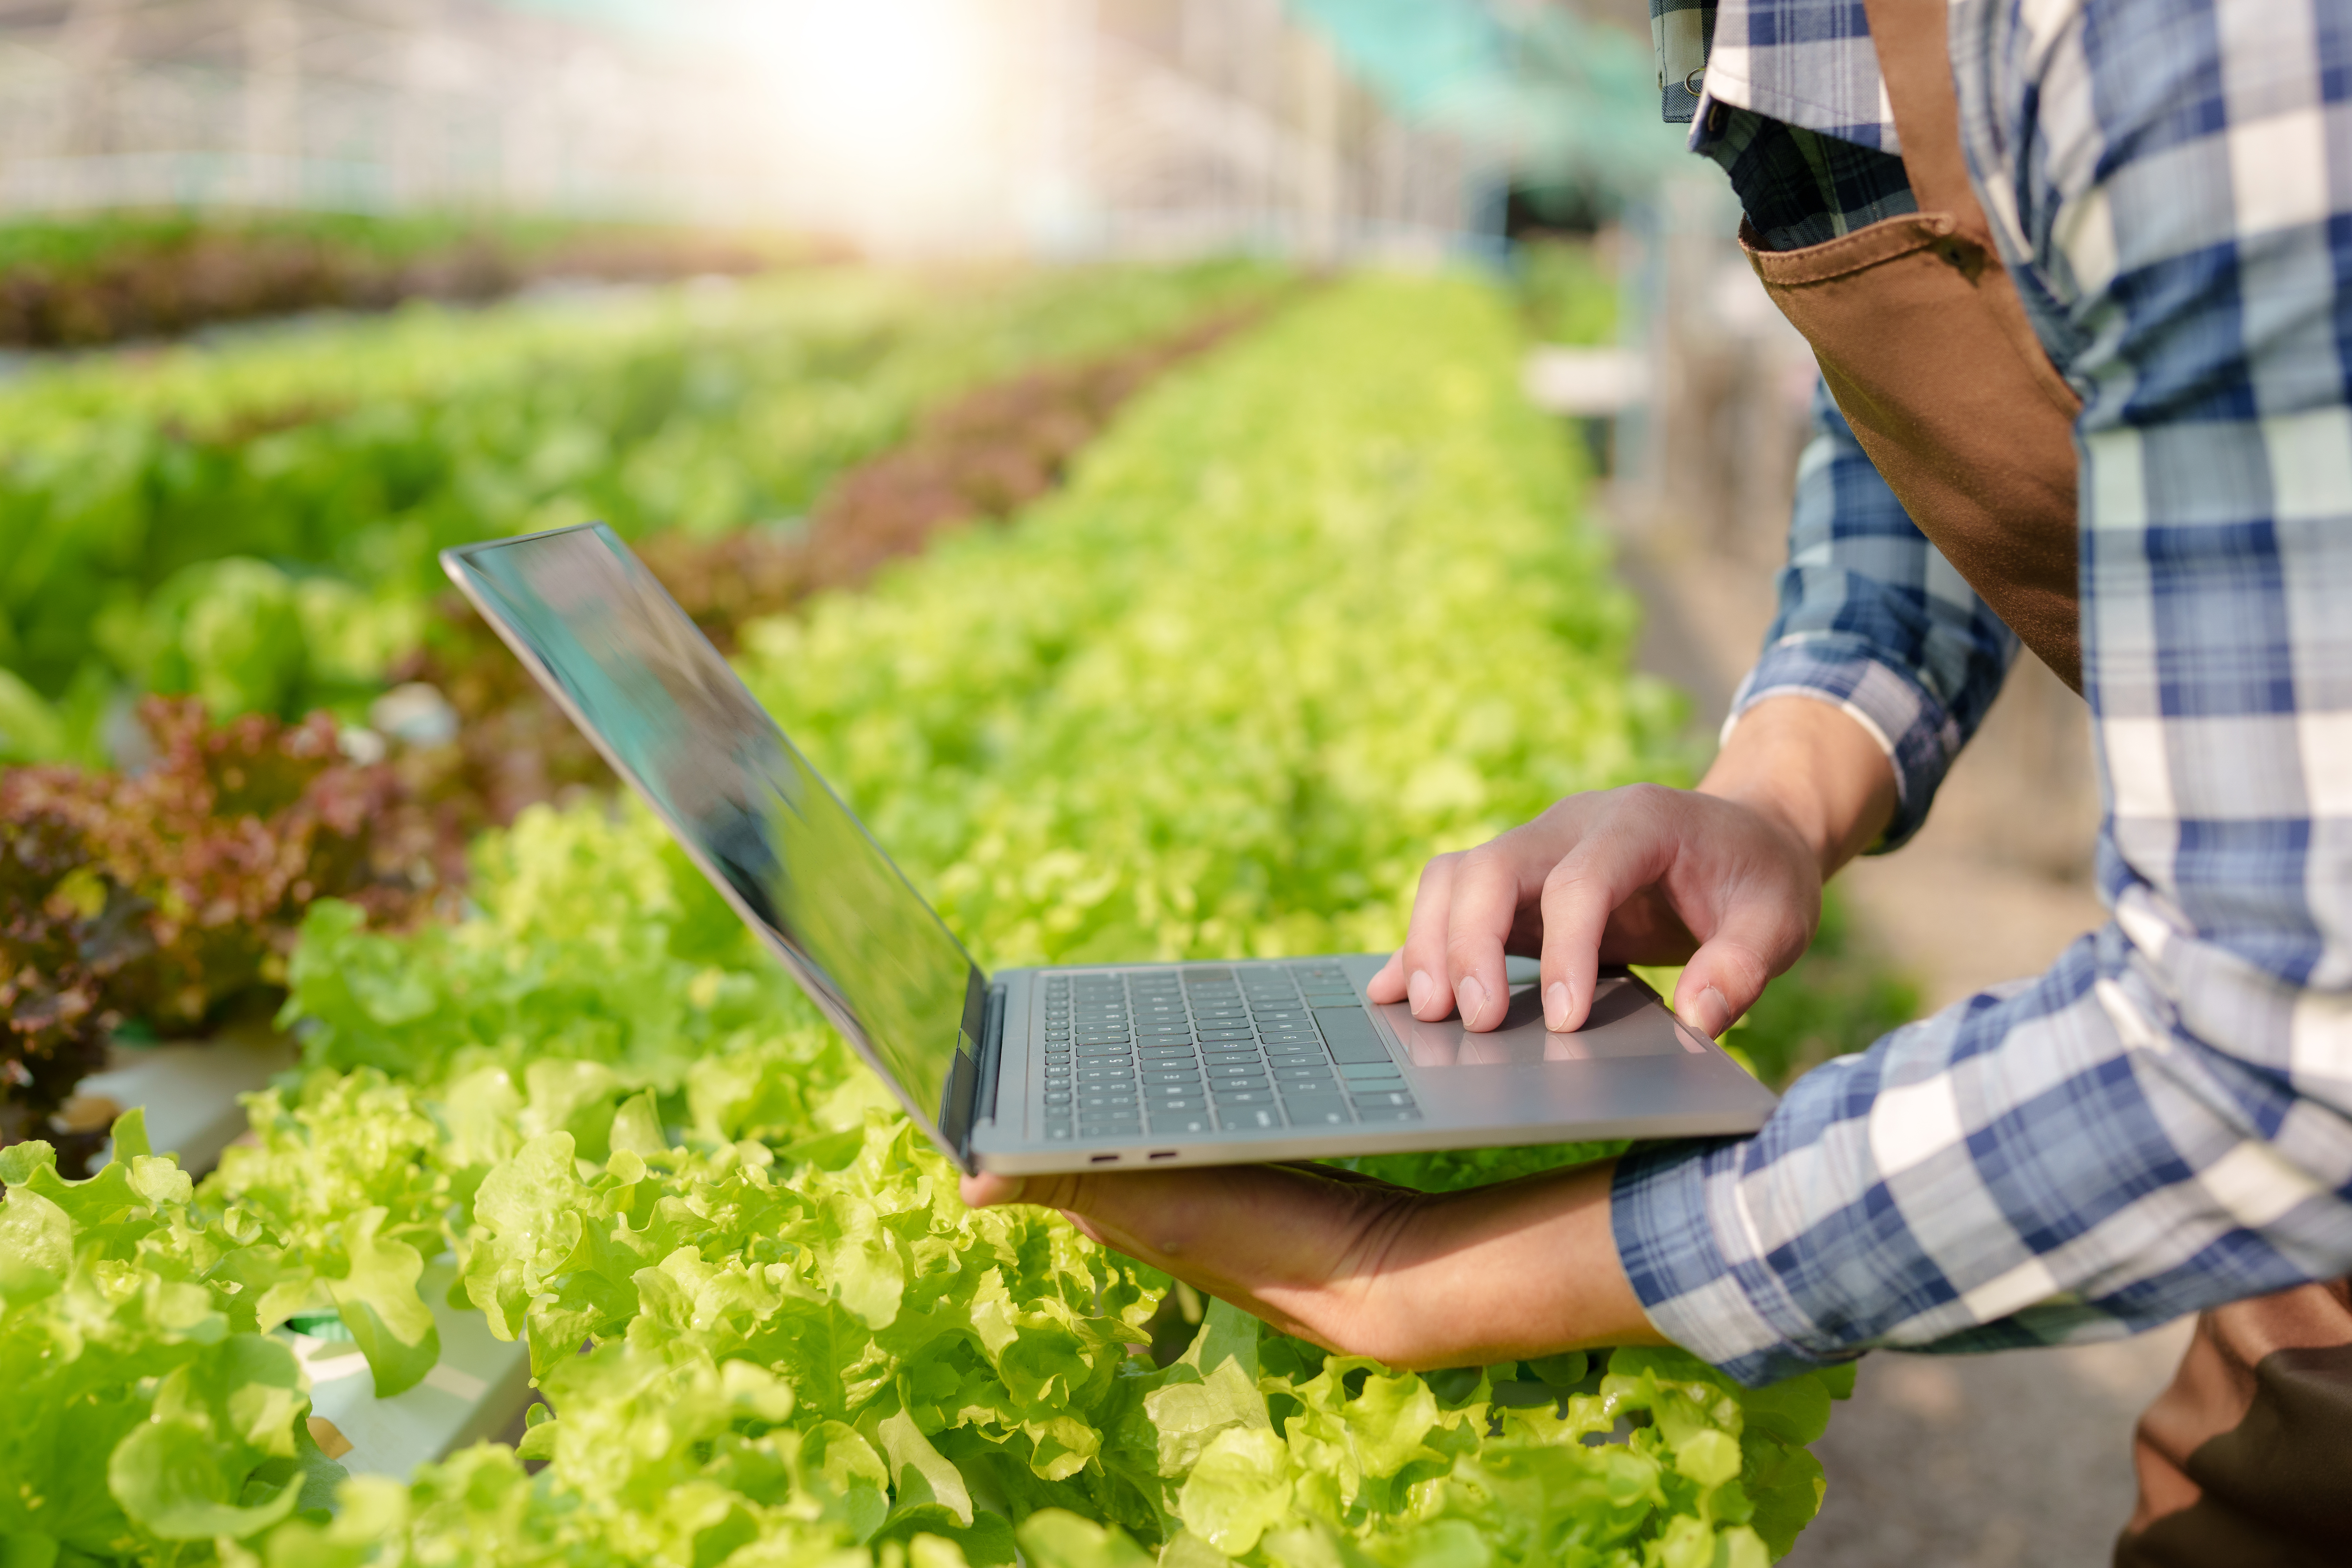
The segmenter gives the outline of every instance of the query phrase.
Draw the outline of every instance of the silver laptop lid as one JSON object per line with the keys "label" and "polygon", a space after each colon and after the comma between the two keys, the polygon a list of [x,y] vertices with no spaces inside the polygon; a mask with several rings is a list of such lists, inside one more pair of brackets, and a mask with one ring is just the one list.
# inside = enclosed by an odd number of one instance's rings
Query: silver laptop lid
{"label": "silver laptop lid", "polygon": [[962,1160],[985,1002],[986,979],[924,900],[783,734],[706,637],[609,527],[589,524],[443,552],[445,570],[752,927],[765,934],[803,989],[889,1083],[913,1115],[951,1155]]}

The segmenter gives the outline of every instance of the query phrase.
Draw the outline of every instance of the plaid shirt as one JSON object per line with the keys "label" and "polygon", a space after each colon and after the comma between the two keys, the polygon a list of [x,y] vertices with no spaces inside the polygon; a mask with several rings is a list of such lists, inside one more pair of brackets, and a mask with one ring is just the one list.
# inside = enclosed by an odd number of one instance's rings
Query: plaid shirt
{"label": "plaid shirt", "polygon": [[[1963,140],[1986,211],[2045,348],[2086,403],[2079,420],[2084,677],[2105,800],[2098,877],[2114,918],[2037,979],[1972,998],[1801,1079],[1756,1137],[1643,1149],[1621,1164],[1613,1212],[1620,1255],[1658,1328],[1743,1380],[1759,1383],[1884,1345],[1963,1352],[2118,1335],[2230,1300],[2352,1270],[2352,126],[2340,101],[2352,73],[2352,26],[2318,0],[1953,0],[1949,24]],[[1907,833],[1999,686],[2015,643],[1916,532],[1824,400],[1802,468],[1780,618],[1738,707],[1790,691],[1837,702],[1881,738],[1898,772]],[[1696,147],[1726,165],[1767,236],[1824,237],[1896,207],[1878,157],[1895,145],[1854,0],[1655,0],[1666,108],[1687,78]],[[1713,37],[1706,74],[1667,45]]]}

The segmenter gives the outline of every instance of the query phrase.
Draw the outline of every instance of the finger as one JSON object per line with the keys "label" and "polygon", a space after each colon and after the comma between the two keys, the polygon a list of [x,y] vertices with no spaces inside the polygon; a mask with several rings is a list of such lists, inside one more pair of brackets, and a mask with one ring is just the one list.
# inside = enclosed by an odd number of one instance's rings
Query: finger
{"label": "finger", "polygon": [[1025,1178],[985,1172],[962,1175],[960,1182],[960,1194],[966,1206],[976,1209],[1020,1201],[1025,1184]]}
{"label": "finger", "polygon": [[1770,977],[1793,963],[1808,941],[1807,922],[1792,912],[1786,898],[1740,897],[1736,892],[1717,928],[1687,963],[1676,985],[1674,1005],[1676,1015],[1716,1039],[1757,1001]]}
{"label": "finger", "polygon": [[1517,835],[1507,835],[1465,855],[1454,873],[1447,941],[1448,978],[1465,1028],[1479,1032],[1498,1026],[1508,1008],[1508,992],[1505,975],[1505,944],[1518,913],[1523,879],[1520,859],[1527,841]]}
{"label": "finger", "polygon": [[1350,1185],[1372,1187],[1393,1193],[1411,1194],[1417,1190],[1342,1166],[1317,1161],[1286,1161],[1272,1163],[1269,1168],[1298,1171],[1310,1175]]}
{"label": "finger", "polygon": [[1655,809],[1638,802],[1616,806],[1589,829],[1548,874],[1541,895],[1544,931],[1539,980],[1548,1029],[1562,1033],[1580,1027],[1591,1011],[1601,942],[1612,912],[1637,891],[1658,879],[1672,861],[1675,847],[1670,828]]}
{"label": "finger", "polygon": [[1406,996],[1414,1017],[1427,1023],[1442,1020],[1453,1013],[1454,999],[1446,966],[1445,950],[1454,879],[1461,854],[1435,856],[1423,868],[1410,921],[1406,942],[1400,952],[1400,964],[1407,979]]}
{"label": "finger", "polygon": [[1376,1005],[1387,1005],[1406,999],[1408,992],[1402,949],[1391,953],[1382,967],[1367,984],[1367,997]]}

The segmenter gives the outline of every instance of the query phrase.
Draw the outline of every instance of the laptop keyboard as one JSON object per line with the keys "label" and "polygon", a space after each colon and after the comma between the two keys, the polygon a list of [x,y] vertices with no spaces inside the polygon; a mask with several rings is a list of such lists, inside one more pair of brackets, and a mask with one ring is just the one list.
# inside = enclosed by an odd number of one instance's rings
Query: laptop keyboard
{"label": "laptop keyboard", "polygon": [[1042,980],[1045,1064],[1042,1131],[1047,1140],[1063,1141],[1419,1121],[1420,1111],[1349,980],[1338,965],[1308,963],[1048,974]]}

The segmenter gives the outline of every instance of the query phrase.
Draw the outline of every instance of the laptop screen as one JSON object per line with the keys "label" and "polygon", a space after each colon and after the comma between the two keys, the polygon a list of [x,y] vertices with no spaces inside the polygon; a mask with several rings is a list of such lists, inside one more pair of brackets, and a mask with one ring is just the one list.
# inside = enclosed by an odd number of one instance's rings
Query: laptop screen
{"label": "laptop screen", "polygon": [[444,552],[444,563],[559,693],[621,773],[649,801],[690,852],[778,942],[804,990],[890,1079],[914,1115],[953,1143],[962,1129],[941,1130],[943,1090],[960,1065],[970,1072],[984,984],[965,952],[864,828],[794,748],[700,630],[608,527],[593,524]]}

